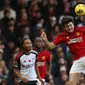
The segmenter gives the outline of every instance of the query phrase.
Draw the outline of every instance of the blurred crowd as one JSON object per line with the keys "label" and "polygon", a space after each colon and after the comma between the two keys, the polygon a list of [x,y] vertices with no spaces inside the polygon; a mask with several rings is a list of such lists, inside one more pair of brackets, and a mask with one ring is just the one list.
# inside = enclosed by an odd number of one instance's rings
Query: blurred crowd
{"label": "blurred crowd", "polygon": [[[0,85],[14,85],[13,72],[13,62],[15,58],[15,56],[19,53],[20,49],[19,43],[23,36],[29,36],[32,41],[33,42],[36,37],[40,35],[43,30],[45,31],[49,40],[49,41],[53,41],[58,33],[62,31],[61,19],[62,19],[64,15],[70,15],[74,17],[76,26],[84,26],[85,24],[85,16],[81,16],[81,17],[75,15],[74,10],[75,6],[79,3],[85,3],[85,0],[0,0]],[[52,68],[51,70],[52,74],[51,78],[53,80],[49,82],[54,82],[54,85],[71,85],[69,84],[68,83],[69,71],[73,61],[72,55],[70,52],[68,47],[64,44],[61,44],[51,51],[53,55],[52,62]],[[80,84],[78,85],[85,85],[85,81],[84,77],[81,77]]]}

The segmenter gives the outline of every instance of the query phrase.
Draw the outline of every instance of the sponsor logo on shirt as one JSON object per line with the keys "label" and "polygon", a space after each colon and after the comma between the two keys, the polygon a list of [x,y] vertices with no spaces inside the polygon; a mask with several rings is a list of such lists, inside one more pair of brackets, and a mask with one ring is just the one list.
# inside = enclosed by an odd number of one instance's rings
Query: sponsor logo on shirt
{"label": "sponsor logo on shirt", "polygon": [[29,64],[31,65],[21,65],[22,68],[26,68],[27,69],[33,67],[34,64]]}
{"label": "sponsor logo on shirt", "polygon": [[82,42],[82,37],[77,37],[79,38],[68,39],[70,40],[66,43],[70,44],[80,42]]}
{"label": "sponsor logo on shirt", "polygon": [[37,65],[40,66],[44,66],[45,64],[45,62],[37,62]]}
{"label": "sponsor logo on shirt", "polygon": [[34,63],[30,64],[28,64],[28,61],[30,63],[31,62],[30,58],[29,60],[26,61],[25,59],[23,62],[23,64],[21,64],[21,68],[26,68],[27,69],[33,67]]}

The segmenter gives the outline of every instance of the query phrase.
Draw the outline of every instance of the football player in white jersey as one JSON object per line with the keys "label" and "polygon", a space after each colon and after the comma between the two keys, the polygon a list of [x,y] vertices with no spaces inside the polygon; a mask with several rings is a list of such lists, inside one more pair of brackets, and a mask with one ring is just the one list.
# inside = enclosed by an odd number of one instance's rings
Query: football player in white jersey
{"label": "football player in white jersey", "polygon": [[43,81],[41,79],[39,75],[39,73],[36,62],[37,52],[33,50],[32,49],[32,43],[30,39],[28,38],[23,38],[21,41],[21,51],[16,57],[14,63],[14,72],[15,76],[19,79],[19,85],[43,85]]}

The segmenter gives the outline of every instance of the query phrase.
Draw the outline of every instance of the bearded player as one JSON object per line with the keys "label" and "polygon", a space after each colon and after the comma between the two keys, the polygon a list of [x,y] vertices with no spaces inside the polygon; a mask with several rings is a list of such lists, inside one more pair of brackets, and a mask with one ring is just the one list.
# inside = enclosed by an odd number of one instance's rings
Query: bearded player
{"label": "bearded player", "polygon": [[72,16],[64,16],[62,20],[62,24],[64,29],[63,33],[62,31],[57,37],[56,35],[56,39],[52,42],[49,42],[46,36],[45,32],[42,32],[41,37],[45,43],[48,48],[51,49],[55,48],[58,44],[64,43],[69,47],[71,52],[72,52],[73,56],[74,59],[73,64],[70,70],[69,77],[69,82],[73,83],[70,85],[77,85],[77,84],[79,81],[82,73],[85,73],[85,27],[75,27],[74,24],[74,20]]}

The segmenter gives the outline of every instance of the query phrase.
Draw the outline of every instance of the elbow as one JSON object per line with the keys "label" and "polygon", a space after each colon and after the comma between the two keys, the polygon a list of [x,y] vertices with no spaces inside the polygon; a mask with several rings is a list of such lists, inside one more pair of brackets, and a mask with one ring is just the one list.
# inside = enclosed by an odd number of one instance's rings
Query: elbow
{"label": "elbow", "polygon": [[55,46],[52,42],[49,48],[51,50],[55,48],[56,46],[56,44]]}

